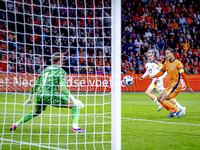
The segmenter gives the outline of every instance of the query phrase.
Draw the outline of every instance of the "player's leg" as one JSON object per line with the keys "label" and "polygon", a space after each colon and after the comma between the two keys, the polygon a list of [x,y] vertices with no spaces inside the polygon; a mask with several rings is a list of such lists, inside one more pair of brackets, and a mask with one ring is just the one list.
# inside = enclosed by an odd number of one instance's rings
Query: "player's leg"
{"label": "player's leg", "polygon": [[66,107],[72,109],[72,119],[73,123],[72,128],[72,132],[85,132],[85,130],[80,128],[78,125],[78,122],[80,114],[80,109],[75,105],[74,104],[74,103],[65,96],[61,96],[61,103],[65,105],[62,107]]}
{"label": "player's leg", "polygon": [[169,108],[159,101],[161,97],[163,91],[164,92],[166,91],[164,90],[160,91],[159,92],[158,90],[159,94],[157,98],[162,107],[163,107],[171,113],[169,114],[174,114],[174,110],[173,110],[170,108]]}
{"label": "player's leg", "polygon": [[157,97],[153,94],[152,93],[155,89],[153,84],[150,84],[150,85],[146,91],[145,94],[151,98],[153,101],[154,99],[154,102],[158,104],[158,110],[156,111],[160,111],[162,108],[162,107],[158,101],[157,102]]}
{"label": "player's leg", "polygon": [[184,116],[186,111],[186,107],[181,106],[176,100],[175,98],[168,100],[178,108],[181,110],[182,110],[182,116]]}
{"label": "player's leg", "polygon": [[180,110],[173,105],[170,101],[166,101],[177,96],[180,90],[179,88],[172,86],[169,87],[165,89],[167,90],[165,90],[157,97],[158,101],[159,101],[168,108],[168,110],[172,110],[174,111],[173,113],[170,111],[170,115],[169,118],[172,114],[173,117],[174,113],[176,113],[176,118],[177,118],[182,114],[182,110]]}
{"label": "player's leg", "polygon": [[37,101],[35,106],[35,110],[28,113],[22,117],[22,118],[9,128],[10,130],[14,130],[19,126],[22,124],[27,122],[33,118],[41,114],[42,110],[45,110],[47,106],[48,105],[43,105],[42,102],[44,97],[45,100],[45,97],[37,96]]}

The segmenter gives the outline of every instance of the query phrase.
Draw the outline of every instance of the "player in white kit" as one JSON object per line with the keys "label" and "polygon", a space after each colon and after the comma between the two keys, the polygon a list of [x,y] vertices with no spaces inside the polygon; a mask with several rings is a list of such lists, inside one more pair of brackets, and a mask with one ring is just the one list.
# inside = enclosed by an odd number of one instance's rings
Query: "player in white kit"
{"label": "player in white kit", "polygon": [[[157,111],[159,111],[163,108],[159,102],[157,101],[157,97],[151,92],[156,91],[160,94],[165,88],[163,86],[163,79],[166,77],[167,73],[166,71],[161,77],[153,79],[151,83],[145,93],[146,93],[146,95],[150,97],[154,102],[158,104],[158,108]],[[154,52],[152,51],[148,51],[147,53],[147,57],[149,62],[145,64],[146,68],[146,71],[144,75],[138,78],[141,82],[145,77],[154,75],[159,72],[162,67],[162,64],[154,59]],[[183,110],[183,115],[184,117],[185,113],[186,108],[181,106],[175,99],[170,99],[171,102],[178,108]]]}

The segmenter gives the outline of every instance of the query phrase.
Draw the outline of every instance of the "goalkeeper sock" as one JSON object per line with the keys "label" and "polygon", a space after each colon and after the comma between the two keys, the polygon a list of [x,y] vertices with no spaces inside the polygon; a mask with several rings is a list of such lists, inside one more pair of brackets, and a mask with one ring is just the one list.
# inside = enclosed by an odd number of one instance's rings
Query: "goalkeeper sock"
{"label": "goalkeeper sock", "polygon": [[80,113],[80,109],[76,106],[75,105],[71,108],[72,110],[72,116],[73,124],[73,128],[78,128],[78,122]]}
{"label": "goalkeeper sock", "polygon": [[157,101],[157,97],[155,97],[154,102],[158,104],[159,105],[161,104]]}
{"label": "goalkeeper sock", "polygon": [[30,120],[34,117],[38,116],[40,114],[36,114],[34,110],[33,112],[30,112],[28,113],[24,116],[15,124],[17,127],[21,124],[26,122]]}

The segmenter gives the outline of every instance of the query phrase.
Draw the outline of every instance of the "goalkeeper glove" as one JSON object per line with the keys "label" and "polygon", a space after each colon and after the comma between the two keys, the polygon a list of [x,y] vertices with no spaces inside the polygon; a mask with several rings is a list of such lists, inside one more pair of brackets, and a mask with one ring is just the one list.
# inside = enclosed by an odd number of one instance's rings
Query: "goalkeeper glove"
{"label": "goalkeeper glove", "polygon": [[69,100],[73,102],[76,100],[73,95],[70,94],[68,97]]}
{"label": "goalkeeper glove", "polygon": [[74,102],[74,106],[75,105],[79,108],[83,108],[84,106],[84,104],[79,100],[75,100]]}
{"label": "goalkeeper glove", "polygon": [[28,99],[27,99],[25,103],[25,107],[29,108],[30,106],[30,104],[32,104],[34,100],[34,95],[32,94],[30,94]]}

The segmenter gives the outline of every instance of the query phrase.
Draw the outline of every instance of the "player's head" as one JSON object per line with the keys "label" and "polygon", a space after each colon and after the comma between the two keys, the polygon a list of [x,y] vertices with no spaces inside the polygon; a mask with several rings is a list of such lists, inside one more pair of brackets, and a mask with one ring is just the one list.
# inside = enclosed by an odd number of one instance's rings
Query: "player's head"
{"label": "player's head", "polygon": [[174,58],[175,50],[171,48],[168,48],[166,51],[166,58],[168,61],[172,61]]}
{"label": "player's head", "polygon": [[150,50],[147,52],[147,59],[150,61],[148,62],[153,62],[154,60],[154,52]]}
{"label": "player's head", "polygon": [[53,56],[53,64],[56,64],[61,66],[63,62],[63,58],[61,53],[57,52],[58,53],[54,53]]}

